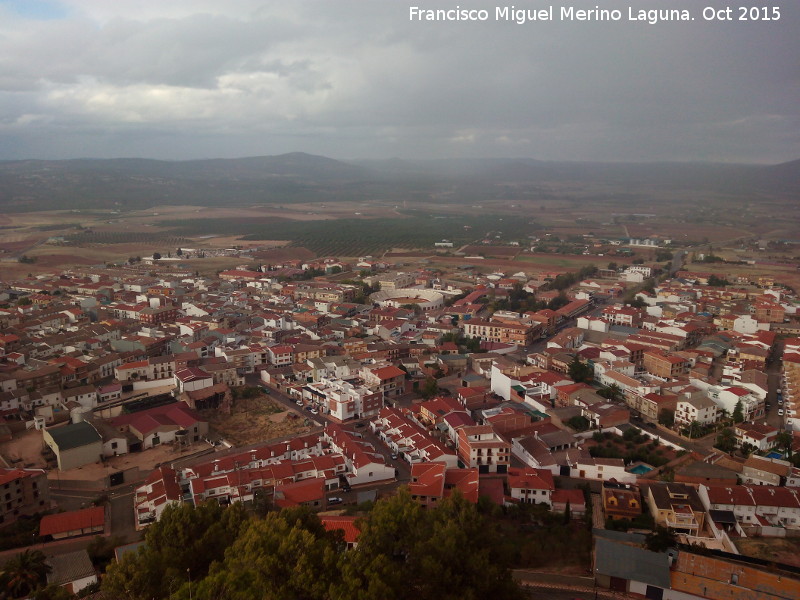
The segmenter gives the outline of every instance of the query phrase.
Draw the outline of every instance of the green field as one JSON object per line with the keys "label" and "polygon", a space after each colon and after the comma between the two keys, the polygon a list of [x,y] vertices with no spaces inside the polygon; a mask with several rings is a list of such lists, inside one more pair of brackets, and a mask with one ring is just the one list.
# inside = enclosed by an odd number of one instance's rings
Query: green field
{"label": "green field", "polygon": [[527,219],[514,220],[496,216],[448,216],[408,211],[403,217],[370,219],[346,219],[311,221],[292,221],[273,218],[251,219],[213,219],[167,220],[159,222],[159,226],[172,229],[175,235],[193,236],[200,235],[238,235],[244,240],[289,240],[292,246],[302,246],[319,255],[357,256],[367,254],[378,254],[393,248],[434,249],[434,243],[446,239],[454,243],[454,249],[486,236],[501,236],[502,240],[525,239],[541,228],[537,224]]}

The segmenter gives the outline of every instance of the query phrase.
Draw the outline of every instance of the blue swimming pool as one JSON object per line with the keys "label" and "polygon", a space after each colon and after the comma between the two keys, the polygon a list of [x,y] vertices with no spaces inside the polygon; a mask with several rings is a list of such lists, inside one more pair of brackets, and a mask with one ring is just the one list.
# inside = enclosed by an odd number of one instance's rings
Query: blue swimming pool
{"label": "blue swimming pool", "polygon": [[638,475],[642,475],[654,469],[652,467],[645,464],[639,464],[634,467],[630,469],[630,472]]}
{"label": "blue swimming pool", "polygon": [[773,451],[766,455],[767,458],[778,459],[784,458],[782,454],[774,451]]}

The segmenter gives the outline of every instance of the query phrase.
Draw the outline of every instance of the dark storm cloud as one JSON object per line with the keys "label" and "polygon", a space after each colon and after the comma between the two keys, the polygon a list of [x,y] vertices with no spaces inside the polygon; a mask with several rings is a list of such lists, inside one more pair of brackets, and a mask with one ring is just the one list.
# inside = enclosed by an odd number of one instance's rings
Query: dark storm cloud
{"label": "dark storm cloud", "polygon": [[[66,0],[55,6],[53,18],[31,18],[7,9],[0,22],[0,134],[15,143],[3,145],[0,157],[139,156],[174,158],[268,154],[299,150],[339,157],[533,156],[544,159],[605,160],[703,160],[777,162],[800,156],[798,8],[795,2],[780,2],[782,20],[769,23],[709,23],[702,21],[700,4],[691,0],[669,2],[670,7],[692,9],[697,21],[689,23],[574,22],[532,23],[415,23],[408,20],[410,2],[380,1],[213,2],[209,0],[158,2]],[[627,7],[621,2],[576,2],[575,6]],[[461,2],[460,6],[486,8],[494,16],[494,3]],[[635,8],[663,7],[665,3],[630,0]],[[418,2],[425,8],[452,8],[458,3]],[[526,2],[525,7],[547,7],[545,2]]]}

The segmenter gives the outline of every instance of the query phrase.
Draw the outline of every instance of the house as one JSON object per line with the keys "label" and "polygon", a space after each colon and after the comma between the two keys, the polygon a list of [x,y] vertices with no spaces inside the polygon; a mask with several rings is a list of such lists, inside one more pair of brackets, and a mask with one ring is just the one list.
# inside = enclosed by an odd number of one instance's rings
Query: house
{"label": "house", "polygon": [[559,512],[566,512],[569,505],[570,515],[574,518],[582,518],[586,513],[586,506],[585,495],[581,489],[556,489],[551,493],[552,506],[552,510]]}
{"label": "house", "polygon": [[619,483],[615,481],[603,481],[601,492],[601,497],[604,513],[606,518],[617,519],[632,519],[642,514],[642,504],[641,493],[638,486],[633,484]]}
{"label": "house", "polygon": [[709,398],[699,394],[694,394],[686,398],[679,398],[676,405],[674,418],[677,425],[689,425],[694,422],[704,425],[715,423],[718,417],[718,412],[717,405]]}
{"label": "house", "polygon": [[393,480],[395,476],[395,468],[387,463],[385,457],[380,453],[368,442],[351,430],[334,423],[328,423],[325,428],[323,438],[334,452],[339,452],[344,458],[347,471],[346,479],[351,486],[368,483]]}
{"label": "house", "polygon": [[657,525],[671,529],[678,533],[684,533],[695,536],[702,532],[705,520],[705,508],[695,488],[687,484],[675,483],[653,483],[648,486],[646,498],[650,512]]}
{"label": "house", "polygon": [[142,411],[128,414],[123,414],[110,420],[110,424],[120,432],[130,432],[142,443],[138,449],[147,449],[165,443],[176,441],[182,441],[189,443],[198,441],[208,435],[208,422],[185,404],[179,402],[156,407]]}
{"label": "house", "polygon": [[383,394],[384,399],[395,396],[401,395],[405,390],[405,379],[406,373],[397,367],[392,365],[387,366],[374,369],[364,368],[362,372],[362,376],[366,385],[371,388]]}
{"label": "house", "polygon": [[46,515],[40,520],[39,533],[40,538],[57,540],[96,533],[102,533],[105,529],[105,507],[99,506],[73,511]]}
{"label": "house", "polygon": [[462,410],[462,406],[455,398],[447,397],[437,397],[419,404],[419,417],[422,422],[430,426],[435,426],[442,422],[445,416],[451,412]]}
{"label": "house", "polygon": [[684,357],[676,355],[670,355],[658,350],[648,350],[643,353],[643,365],[646,371],[654,375],[667,379],[672,379],[689,373],[689,361]]}
{"label": "house", "polygon": [[176,471],[170,467],[162,465],[150,474],[143,485],[135,489],[134,493],[133,504],[136,530],[139,530],[158,520],[166,507],[172,505],[180,505],[183,501],[183,494],[179,485]]}
{"label": "house", "polygon": [[[602,530],[594,536],[594,576],[598,587],[617,591],[627,595],[633,593],[640,597],[655,598],[673,598],[664,594],[664,590],[669,590],[671,586],[670,575],[670,558],[667,553],[650,551],[643,548],[644,536],[640,534],[624,534]],[[688,597],[694,598],[703,596]]]}
{"label": "house", "polygon": [[43,429],[43,441],[56,455],[59,470],[64,471],[100,461],[103,453],[102,439],[99,433],[90,423],[85,421],[58,427]]}
{"label": "house", "polygon": [[358,539],[360,535],[360,530],[358,526],[358,521],[360,517],[343,515],[324,515],[319,518],[325,530],[330,532],[337,531],[341,531],[344,542],[349,550],[355,549],[358,545]]}
{"label": "house", "polygon": [[755,533],[763,533],[763,526],[778,528],[790,527],[796,530],[800,523],[800,492],[792,488],[763,485],[741,485],[725,487],[700,485],[699,492],[704,504],[712,510],[727,510],[732,511],[741,525],[748,531],[755,529]]}
{"label": "house", "polygon": [[775,427],[769,425],[751,422],[743,422],[735,425],[734,432],[739,446],[747,444],[759,451],[765,451],[773,447],[776,442],[778,431]]}
{"label": "house", "polygon": [[47,575],[47,584],[63,587],[71,594],[76,594],[85,588],[98,582],[97,573],[86,549],[50,556],[44,561],[51,568]]}
{"label": "house", "polygon": [[507,477],[509,493],[512,501],[519,503],[544,504],[551,508],[553,507],[552,495],[555,490],[555,486],[552,473],[548,470],[540,469],[524,468],[522,469],[509,469]]}
{"label": "house", "polygon": [[0,472],[0,491],[3,495],[0,499],[0,527],[4,527],[15,522],[20,515],[30,515],[48,509],[50,504],[49,484],[46,471],[39,469],[2,468]]}
{"label": "house", "polygon": [[764,457],[753,454],[747,458],[743,466],[742,473],[742,482],[746,484],[777,486],[784,484],[792,469],[792,465],[787,461]]}
{"label": "house", "polygon": [[312,508],[323,508],[326,502],[325,493],[325,483],[324,478],[319,477],[283,484],[276,485],[274,492],[274,504],[280,508],[296,506],[306,506]]}
{"label": "house", "polygon": [[408,486],[412,498],[426,508],[435,507],[442,499],[451,495],[454,489],[458,489],[464,498],[473,503],[477,503],[479,492],[479,475],[477,469],[461,469],[448,467],[446,463],[435,461],[436,462],[419,463],[412,465],[411,474],[411,481]]}
{"label": "house", "polygon": [[441,461],[454,468],[458,466],[458,459],[455,453],[429,434],[425,429],[407,417],[398,409],[390,407],[384,407],[376,418],[370,422],[370,428],[389,449],[410,463]]}
{"label": "house", "polygon": [[214,385],[213,376],[206,371],[198,367],[189,367],[175,372],[174,377],[175,385],[177,386],[180,393],[198,390]]}
{"label": "house", "polygon": [[487,473],[491,472],[506,473],[510,462],[510,456],[511,444],[497,433],[491,425],[476,425],[474,426],[463,426],[458,429],[457,450],[459,461],[468,468],[478,468],[480,473]]}

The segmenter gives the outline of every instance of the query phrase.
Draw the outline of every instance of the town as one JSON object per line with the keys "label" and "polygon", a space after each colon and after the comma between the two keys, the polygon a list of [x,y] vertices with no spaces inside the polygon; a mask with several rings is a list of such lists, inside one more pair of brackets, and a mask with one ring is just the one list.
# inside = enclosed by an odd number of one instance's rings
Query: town
{"label": "town", "polygon": [[[187,270],[160,254],[137,264],[84,266],[4,280],[0,289],[0,450],[5,497],[0,514],[7,558],[36,549],[49,557],[48,581],[76,593],[98,590],[100,577],[86,547],[114,540],[117,559],[141,546],[144,533],[170,509],[213,501],[259,511],[303,506],[319,513],[325,528],[342,530],[349,549],[359,545],[359,507],[402,493],[430,511],[452,496],[509,510],[534,504],[592,529],[588,587],[654,598],[718,598],[746,592],[748,598],[800,598],[800,434],[800,297],[778,277],[742,272],[729,280],[707,260],[698,265],[694,249],[675,249],[665,257],[577,270],[494,272],[465,262],[448,269],[410,258],[401,263],[376,258],[288,260],[254,268],[251,261],[210,276]],[[614,247],[655,246],[654,241],[615,241]],[[643,541],[660,535],[669,541],[662,547]],[[765,540],[796,545],[765,547]]]}

